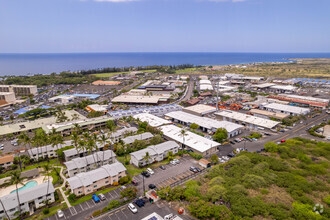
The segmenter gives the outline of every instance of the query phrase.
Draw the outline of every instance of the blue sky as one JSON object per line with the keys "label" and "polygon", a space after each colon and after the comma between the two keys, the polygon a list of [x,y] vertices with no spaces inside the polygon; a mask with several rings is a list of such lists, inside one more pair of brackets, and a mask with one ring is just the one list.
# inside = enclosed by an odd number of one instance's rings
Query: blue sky
{"label": "blue sky", "polygon": [[90,52],[330,52],[330,0],[324,0],[134,0],[0,0],[0,53],[29,53]]}

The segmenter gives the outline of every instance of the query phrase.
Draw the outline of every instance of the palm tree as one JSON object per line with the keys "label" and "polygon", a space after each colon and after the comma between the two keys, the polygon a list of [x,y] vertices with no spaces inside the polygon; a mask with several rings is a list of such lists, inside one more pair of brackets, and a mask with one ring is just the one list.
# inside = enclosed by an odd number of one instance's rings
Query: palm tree
{"label": "palm tree", "polygon": [[94,162],[95,165],[96,163],[95,157],[93,153],[93,152],[95,148],[95,143],[93,139],[89,139],[87,142],[87,149],[89,152],[89,154],[91,154],[93,158]]}
{"label": "palm tree", "polygon": [[11,173],[10,178],[11,176],[10,183],[11,184],[15,184],[16,188],[16,194],[18,203],[19,213],[19,219],[21,219],[21,205],[18,192],[18,184],[20,184],[25,185],[22,182],[23,179],[19,176],[21,176],[21,172],[17,171],[15,171]]}
{"label": "palm tree", "polygon": [[[58,153],[59,147],[58,149],[59,145],[60,145],[64,144],[64,140],[62,135],[56,134],[58,135],[55,135],[56,150]],[[57,166],[59,166],[59,156],[57,152]]]}
{"label": "palm tree", "polygon": [[102,134],[97,141],[99,141],[97,142],[103,145],[103,149],[102,154],[103,152],[102,158],[103,156],[102,161],[102,167],[104,163],[104,146],[106,145],[108,138],[105,134]]}
{"label": "palm tree", "polygon": [[75,148],[77,150],[79,143],[80,138],[77,132],[75,131],[74,131],[71,136],[72,142],[72,144]]}
{"label": "palm tree", "polygon": [[[47,181],[48,179],[47,183],[48,181],[47,186],[46,200],[45,204],[46,202],[46,206],[48,206],[48,195],[49,189],[50,179],[49,175],[50,177],[50,166],[48,161],[47,163],[43,165],[43,170],[44,168],[45,173],[47,176]],[[56,171],[56,168],[55,169]]]}
{"label": "palm tree", "polygon": [[[30,143],[30,139],[28,135],[24,132],[22,133],[18,136],[18,140],[19,144],[23,144],[26,149],[26,146]],[[20,150],[18,151],[19,165],[21,172],[22,170],[22,164],[20,154]]]}
{"label": "palm tree", "polygon": [[183,140],[183,144],[182,145],[184,148],[185,142],[185,136],[187,136],[187,130],[183,129],[182,128],[180,132],[180,136],[182,136]]}
{"label": "palm tree", "polygon": [[94,143],[94,148],[96,155],[98,164],[97,162],[97,166],[99,167],[99,161],[100,161],[99,157],[97,153],[99,153],[97,152],[101,150],[100,149],[96,143],[98,142],[98,137],[96,133],[93,133],[92,135],[92,139]]}
{"label": "palm tree", "polygon": [[151,159],[151,155],[150,157],[149,152],[146,152],[145,156],[143,157],[143,161],[144,159],[147,163],[148,166],[149,164],[149,160]]}
{"label": "palm tree", "polygon": [[78,143],[77,150],[78,154],[80,151],[83,152],[84,157],[86,161],[86,171],[87,169],[88,161],[86,156],[85,155],[86,150],[87,152],[86,141],[82,139],[80,139]]}
{"label": "palm tree", "polygon": [[80,135],[81,129],[81,128],[79,124],[75,123],[74,124],[74,131],[76,131],[78,135],[79,133]]}

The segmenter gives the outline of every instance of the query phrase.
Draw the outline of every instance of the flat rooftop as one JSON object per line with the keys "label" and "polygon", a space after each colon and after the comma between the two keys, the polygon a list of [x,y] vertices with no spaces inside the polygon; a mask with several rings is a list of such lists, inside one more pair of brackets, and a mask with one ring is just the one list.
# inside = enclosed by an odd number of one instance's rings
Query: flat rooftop
{"label": "flat rooftop", "polygon": [[308,108],[304,108],[295,106],[287,105],[276,103],[270,103],[262,106],[264,107],[264,108],[276,110],[280,111],[284,111],[296,114],[305,114],[309,112],[310,110]]}
{"label": "flat rooftop", "polygon": [[158,127],[162,125],[170,124],[171,122],[162,118],[156,116],[148,113],[142,113],[140,114],[134,115],[133,118],[138,119],[143,122],[147,122],[150,126],[154,127]]}
{"label": "flat rooftop", "polygon": [[194,112],[200,114],[206,114],[211,113],[216,111],[216,108],[211,106],[202,104],[197,104],[199,105],[195,105],[188,107],[184,108],[184,110],[186,110]]}
{"label": "flat rooftop", "polygon": [[279,119],[283,119],[289,116],[288,114],[274,112],[270,112],[265,110],[256,109],[252,109],[251,108],[250,113],[264,115],[268,117],[273,117]]}

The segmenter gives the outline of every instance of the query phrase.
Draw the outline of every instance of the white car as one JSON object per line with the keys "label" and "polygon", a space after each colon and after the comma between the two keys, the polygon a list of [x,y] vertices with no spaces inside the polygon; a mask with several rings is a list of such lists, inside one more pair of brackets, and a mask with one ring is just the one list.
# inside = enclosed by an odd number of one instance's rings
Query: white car
{"label": "white car", "polygon": [[60,208],[57,212],[58,217],[60,218],[64,217],[64,214],[62,210]]}
{"label": "white car", "polygon": [[153,175],[151,174],[154,174],[154,172],[151,168],[147,168],[146,170],[149,174]]}
{"label": "white car", "polygon": [[177,159],[174,159],[172,160],[178,164],[181,162]]}
{"label": "white car", "polygon": [[170,164],[174,165],[178,164],[173,160],[172,161],[171,159]]}
{"label": "white car", "polygon": [[173,218],[173,214],[171,213],[169,214],[165,216],[164,215],[164,220],[171,220]]}
{"label": "white car", "polygon": [[133,213],[137,213],[138,212],[137,208],[132,204],[134,203],[130,203],[129,202],[128,207],[132,212]]}

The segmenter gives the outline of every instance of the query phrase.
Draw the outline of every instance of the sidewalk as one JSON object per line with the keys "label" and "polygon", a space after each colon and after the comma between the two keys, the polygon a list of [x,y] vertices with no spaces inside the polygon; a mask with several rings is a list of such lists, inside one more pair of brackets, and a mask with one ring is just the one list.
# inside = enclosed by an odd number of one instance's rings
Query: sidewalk
{"label": "sidewalk", "polygon": [[62,196],[68,207],[68,208],[72,207],[70,203],[67,198],[67,197],[64,192],[63,193],[62,187],[64,187],[66,182],[66,178],[63,174],[63,167],[61,167],[53,166],[56,168],[61,168],[60,173],[60,175],[63,180],[63,184],[60,186],[54,189],[59,189],[62,195]]}

